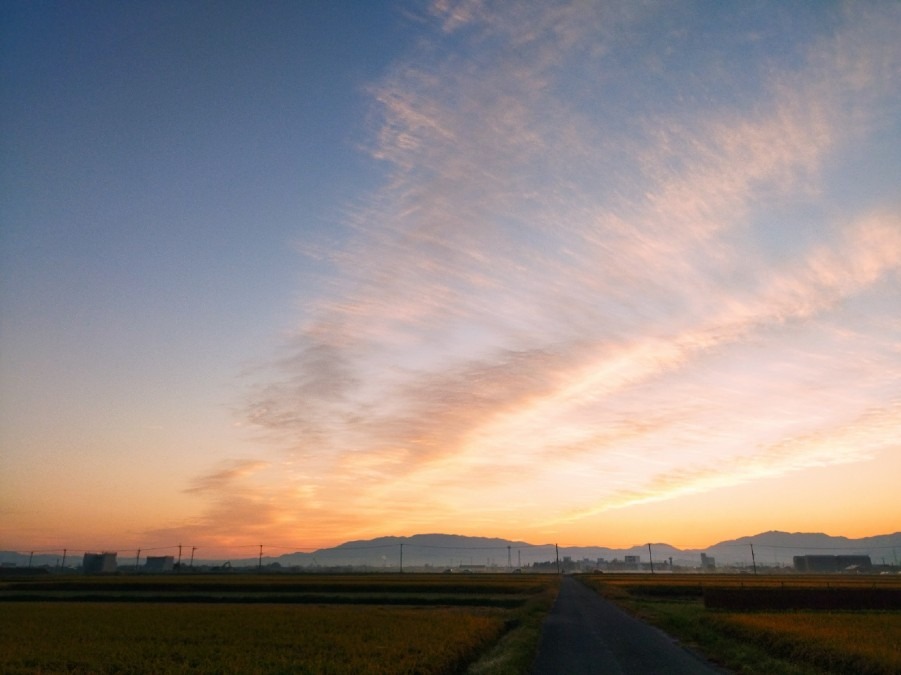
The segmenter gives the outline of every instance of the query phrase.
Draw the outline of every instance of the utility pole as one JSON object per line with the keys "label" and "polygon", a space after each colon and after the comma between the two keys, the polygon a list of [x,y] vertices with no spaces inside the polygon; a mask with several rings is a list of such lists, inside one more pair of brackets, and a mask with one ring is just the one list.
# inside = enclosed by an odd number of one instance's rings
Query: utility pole
{"label": "utility pole", "polygon": [[752,560],[753,571],[755,575],[757,574],[756,561],[755,555],[754,552],[753,543],[749,542],[750,550],[751,550]]}
{"label": "utility pole", "polygon": [[651,545],[649,542],[647,545],[649,552],[650,568],[651,574],[654,574],[654,569],[652,555],[651,549]]}
{"label": "utility pole", "polygon": [[136,557],[135,570],[137,572],[139,568],[139,564],[141,552],[141,548],[138,548],[136,553]]}
{"label": "utility pole", "polygon": [[177,566],[179,573],[181,570],[181,564],[182,550],[182,546],[180,543],[178,546],[179,551],[178,554],[178,559]]}
{"label": "utility pole", "polygon": [[65,570],[65,564],[67,552],[67,549],[64,549],[62,560],[61,569]]}
{"label": "utility pole", "polygon": [[557,544],[555,542],[556,562],[557,573],[560,574],[560,567],[559,552],[559,548]]}
{"label": "utility pole", "polygon": [[31,551],[29,556],[29,560],[28,567],[31,568],[32,564],[32,560],[34,552],[32,551]]}
{"label": "utility pole", "polygon": [[194,551],[195,553],[196,547],[194,546],[192,546],[191,556],[190,563],[190,568],[193,569]]}
{"label": "utility pole", "polygon": [[258,572],[261,573],[262,569],[262,562],[263,546],[261,543],[259,546],[259,557],[258,568]]}

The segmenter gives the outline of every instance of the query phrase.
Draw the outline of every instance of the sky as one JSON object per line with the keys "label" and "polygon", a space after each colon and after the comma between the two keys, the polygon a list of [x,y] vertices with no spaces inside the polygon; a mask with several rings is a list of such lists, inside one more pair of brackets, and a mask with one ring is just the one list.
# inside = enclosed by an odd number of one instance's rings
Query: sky
{"label": "sky", "polygon": [[189,545],[212,557],[265,545],[271,551],[308,550],[376,536],[440,532],[565,545],[629,546],[653,541],[691,548],[774,529],[859,537],[901,531],[901,45],[901,3],[408,0],[380,2],[65,2],[12,0],[0,15],[0,550],[86,550]]}

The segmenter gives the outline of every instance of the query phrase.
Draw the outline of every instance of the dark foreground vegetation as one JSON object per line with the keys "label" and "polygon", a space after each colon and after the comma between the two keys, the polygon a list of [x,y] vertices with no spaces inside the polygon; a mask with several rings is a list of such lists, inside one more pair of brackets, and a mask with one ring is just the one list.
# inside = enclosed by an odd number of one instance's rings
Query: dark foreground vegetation
{"label": "dark foreground vegetation", "polygon": [[223,578],[180,576],[30,578],[0,581],[0,672],[13,673],[523,673],[533,657],[542,620],[557,593],[558,578],[548,575],[487,575],[449,576],[401,575],[313,576],[274,577],[246,575]]}
{"label": "dark foreground vegetation", "polygon": [[[0,580],[0,673],[457,673],[517,675],[528,671],[536,650],[541,623],[556,596],[559,578],[554,575],[487,574],[289,575],[194,576],[187,575],[23,577]],[[803,675],[838,673],[882,675],[901,673],[901,577],[830,576],[760,577],[742,575],[598,574],[578,576],[581,581],[735,673]]]}
{"label": "dark foreground vegetation", "polygon": [[731,671],[755,675],[818,675],[822,674],[885,675],[901,673],[901,579],[896,576],[801,576],[789,578],[739,575],[603,575],[583,575],[579,579],[631,612],[656,625]]}

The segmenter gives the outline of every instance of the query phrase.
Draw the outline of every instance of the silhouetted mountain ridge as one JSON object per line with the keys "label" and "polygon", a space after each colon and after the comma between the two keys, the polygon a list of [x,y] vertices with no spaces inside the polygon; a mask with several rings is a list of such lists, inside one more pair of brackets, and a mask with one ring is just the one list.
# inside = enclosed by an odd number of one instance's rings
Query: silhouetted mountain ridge
{"label": "silhouetted mountain ridge", "polygon": [[[555,560],[557,553],[554,543],[535,544],[519,540],[436,533],[407,536],[385,536],[367,540],[350,541],[329,549],[321,549],[312,553],[288,554],[272,560],[283,565],[369,565],[390,567],[399,565],[402,548],[404,566],[444,566],[449,568],[477,566],[506,566],[508,562],[514,567]],[[869,554],[874,563],[895,561],[896,549],[901,551],[901,532],[857,539],[817,533],[769,531],[757,534],[719,542],[706,548],[683,549],[664,543],[641,544],[625,548],[614,548],[599,546],[559,546],[559,556],[577,561],[587,560],[622,560],[627,556],[639,556],[642,562],[672,560],[674,564],[698,566],[701,552],[715,558],[718,564],[752,564],[752,544],[756,561],[759,565],[790,565],[794,555],[815,554]]]}
{"label": "silhouetted mountain ridge", "polygon": [[[535,544],[519,540],[438,533],[431,533],[406,536],[383,536],[372,539],[347,541],[334,547],[308,552],[297,552],[276,556],[262,556],[263,565],[277,563],[284,567],[362,567],[391,570],[424,566],[446,569],[522,566],[555,561],[558,553],[561,560],[568,558],[574,561],[624,560],[625,556],[638,556],[644,564],[651,558],[656,564],[672,558],[673,564],[698,567],[701,553],[715,558],[718,565],[751,565],[753,548],[754,562],[764,566],[791,565],[793,556],[808,554],[856,554],[869,555],[874,564],[898,562],[897,555],[901,550],[901,532],[856,539],[819,533],[768,531],[719,542],[706,548],[682,549],[663,543],[637,544],[627,548],[614,548],[599,546],[560,546],[556,549],[553,543]],[[0,563],[27,567],[29,554],[0,550]],[[59,562],[59,555],[34,555],[33,566],[56,566]],[[256,566],[261,562],[258,557],[230,561],[235,566]],[[119,564],[127,564],[128,554],[122,550]],[[79,556],[68,561],[69,567],[81,564]],[[199,560],[195,564],[218,563],[223,561]]]}

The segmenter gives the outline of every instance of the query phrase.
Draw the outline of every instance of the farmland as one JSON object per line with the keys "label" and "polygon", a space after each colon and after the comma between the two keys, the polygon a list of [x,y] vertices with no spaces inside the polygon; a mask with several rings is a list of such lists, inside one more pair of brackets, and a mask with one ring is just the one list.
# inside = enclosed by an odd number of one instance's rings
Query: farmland
{"label": "farmland", "polygon": [[[555,598],[559,579],[556,575],[447,575],[435,574],[335,575],[173,574],[169,575],[51,576],[0,580],[0,673],[345,673],[424,673],[515,674],[527,671],[535,651],[541,622]],[[898,577],[596,574],[579,576],[582,582],[736,673],[806,675],[829,673],[876,675],[901,672],[901,581]]]}
{"label": "farmland", "polygon": [[171,575],[155,577],[66,577],[0,582],[0,671],[7,673],[199,672],[234,673],[310,672],[401,673],[521,672],[532,657],[540,623],[555,596],[557,580],[554,576],[508,575],[389,575],[329,576],[309,575],[204,577]]}
{"label": "farmland", "polygon": [[[738,673],[804,675],[827,673],[853,673],[857,675],[878,675],[901,672],[901,580],[897,577],[855,576],[802,576],[782,577],[733,575],[585,575],[582,581],[633,613],[658,626],[724,666]],[[875,604],[881,604],[881,609],[860,609]]]}

